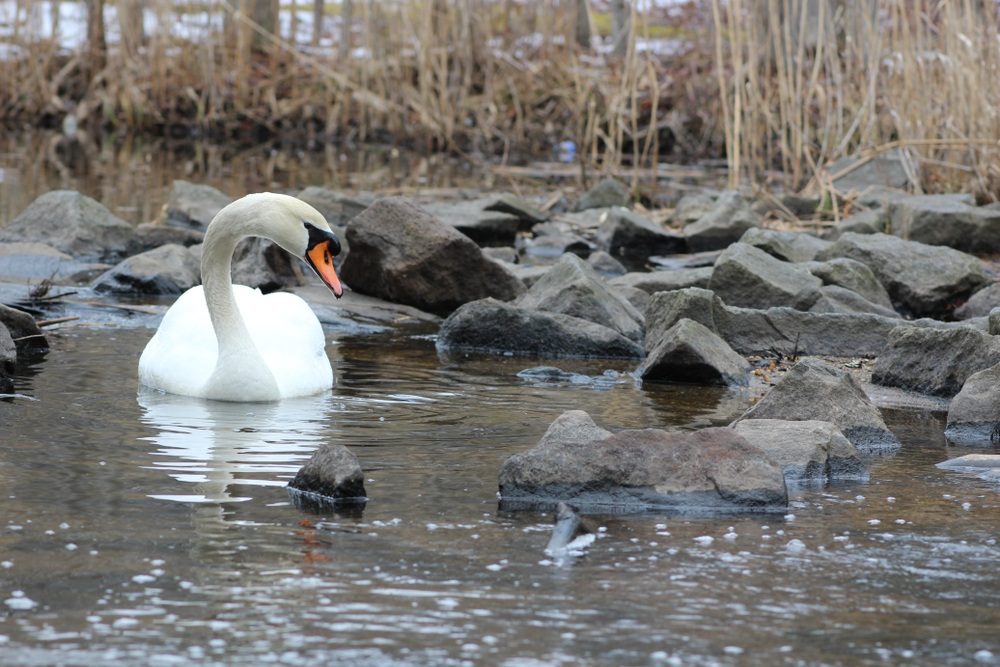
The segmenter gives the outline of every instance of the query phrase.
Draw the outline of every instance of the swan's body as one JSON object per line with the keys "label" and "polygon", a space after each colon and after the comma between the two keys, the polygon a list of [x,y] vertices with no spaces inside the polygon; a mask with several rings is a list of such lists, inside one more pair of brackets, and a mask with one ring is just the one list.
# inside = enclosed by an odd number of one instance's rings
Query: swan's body
{"label": "swan's body", "polygon": [[333,372],[325,350],[325,338],[319,321],[302,298],[286,293],[264,294],[248,287],[231,285],[231,259],[237,243],[246,236],[261,236],[273,240],[289,252],[308,261],[338,297],[343,293],[332,267],[331,255],[339,253],[340,245],[322,215],[306,203],[284,195],[266,193],[247,196],[221,210],[206,232],[202,262],[202,285],[185,292],[166,313],[159,328],[143,352],[139,364],[139,383],[168,393],[227,401],[258,402],[315,394],[332,388]]}

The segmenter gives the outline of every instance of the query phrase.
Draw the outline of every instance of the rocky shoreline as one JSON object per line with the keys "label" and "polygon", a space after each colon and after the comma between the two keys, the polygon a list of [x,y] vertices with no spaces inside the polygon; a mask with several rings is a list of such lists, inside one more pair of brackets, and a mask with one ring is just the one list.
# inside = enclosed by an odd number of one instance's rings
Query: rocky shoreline
{"label": "rocky shoreline", "polygon": [[[855,201],[859,210],[819,235],[764,228],[761,202],[750,204],[738,192],[704,193],[683,197],[664,225],[632,208],[620,184],[608,179],[556,214],[507,194],[423,206],[406,198],[347,195],[312,186],[294,194],[322,212],[345,245],[337,269],[353,295],[344,304],[310,293],[309,273],[268,241],[252,238],[238,248],[233,265],[234,281],[267,291],[286,288],[307,296],[321,318],[389,309],[438,326],[436,345],[442,356],[472,351],[494,355],[632,359],[636,381],[744,387],[767,376],[768,395],[730,426],[684,434],[648,429],[607,432],[578,410],[559,416],[536,447],[507,461],[498,473],[501,503],[511,507],[554,507],[562,501],[583,509],[784,512],[789,487],[868,479],[865,458],[894,455],[900,444],[846,365],[869,372],[872,384],[951,400],[946,436],[955,443],[996,446],[1000,429],[1000,285],[994,265],[967,252],[994,253],[1000,246],[1000,207],[976,207],[968,195],[914,196],[874,185]],[[73,191],[50,191],[0,231],[0,281],[50,281],[113,297],[176,296],[200,281],[200,243],[209,220],[231,200],[218,190],[177,181],[160,222],[132,227],[90,198]],[[17,357],[45,350],[45,336],[23,304],[0,305],[0,394],[10,394]],[[337,482],[311,482],[303,492],[356,499],[364,490],[337,491]],[[336,470],[337,461],[358,464],[348,452],[326,458],[330,480],[358,477]],[[816,208],[820,202],[797,197],[778,202],[784,207]]]}

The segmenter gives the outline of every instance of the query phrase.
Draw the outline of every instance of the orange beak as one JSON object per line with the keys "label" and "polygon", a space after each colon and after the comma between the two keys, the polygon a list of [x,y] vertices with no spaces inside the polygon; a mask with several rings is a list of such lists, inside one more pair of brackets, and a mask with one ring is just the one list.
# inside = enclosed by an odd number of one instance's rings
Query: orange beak
{"label": "orange beak", "polygon": [[307,259],[312,267],[323,281],[331,290],[338,299],[343,295],[343,288],[334,268],[332,255],[329,241],[323,241],[310,248],[307,252]]}

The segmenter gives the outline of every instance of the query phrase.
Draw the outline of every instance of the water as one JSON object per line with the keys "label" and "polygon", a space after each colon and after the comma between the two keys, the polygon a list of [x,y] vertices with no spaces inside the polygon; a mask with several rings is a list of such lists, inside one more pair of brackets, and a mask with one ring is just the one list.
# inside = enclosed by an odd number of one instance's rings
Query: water
{"label": "water", "polygon": [[[551,529],[551,515],[497,510],[497,469],[508,456],[533,446],[555,416],[570,408],[585,409],[604,427],[697,428],[725,423],[750,403],[741,393],[701,388],[635,386],[619,362],[556,362],[572,375],[556,381],[517,376],[520,370],[553,362],[516,358],[438,357],[426,328],[405,328],[366,337],[329,332],[337,385],[325,396],[248,407],[136,392],[136,364],[150,328],[80,327],[52,335],[49,355],[22,368],[15,389],[29,397],[0,401],[0,657],[2,665],[505,665],[953,665],[1000,663],[1000,594],[998,485],[972,475],[938,470],[933,463],[973,451],[945,446],[942,412],[886,410],[888,422],[904,444],[897,457],[871,462],[872,482],[794,493],[788,517],[586,516],[600,536],[582,557],[554,564],[543,552]],[[314,514],[291,505],[284,486],[320,442],[342,443],[358,455],[370,501],[364,509]]]}

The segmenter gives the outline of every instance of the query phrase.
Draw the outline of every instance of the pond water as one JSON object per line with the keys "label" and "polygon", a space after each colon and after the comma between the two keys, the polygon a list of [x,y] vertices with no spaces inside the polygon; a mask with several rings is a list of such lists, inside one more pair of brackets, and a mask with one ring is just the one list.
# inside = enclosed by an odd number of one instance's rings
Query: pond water
{"label": "pond water", "polygon": [[[871,482],[793,492],[788,516],[587,515],[585,520],[600,536],[581,558],[555,563],[544,554],[552,515],[498,510],[497,473],[503,460],[534,445],[552,420],[566,409],[586,409],[601,426],[688,429],[725,424],[749,405],[750,396],[737,392],[691,387],[636,385],[621,362],[559,360],[560,368],[591,377],[561,383],[522,379],[517,372],[549,362],[512,357],[438,357],[426,325],[361,336],[328,331],[337,384],[328,395],[267,405],[235,405],[137,392],[136,362],[152,328],[78,327],[51,334],[52,352],[19,368],[15,389],[25,397],[0,401],[0,664],[9,665],[504,665],[951,665],[1000,663],[1000,498],[997,483],[933,467],[935,463],[969,452],[945,445],[941,411],[886,409],[887,421],[904,445],[895,457],[870,461]],[[370,500],[363,509],[311,513],[291,504],[284,486],[320,442],[341,443],[358,455]]]}

